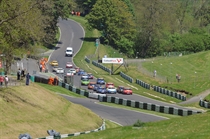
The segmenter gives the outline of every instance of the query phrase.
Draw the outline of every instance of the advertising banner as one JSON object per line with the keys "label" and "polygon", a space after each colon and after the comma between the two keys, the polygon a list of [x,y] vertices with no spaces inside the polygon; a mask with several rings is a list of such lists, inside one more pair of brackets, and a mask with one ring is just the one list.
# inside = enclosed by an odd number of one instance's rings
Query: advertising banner
{"label": "advertising banner", "polygon": [[122,64],[123,62],[123,58],[102,58],[102,63],[113,64]]}

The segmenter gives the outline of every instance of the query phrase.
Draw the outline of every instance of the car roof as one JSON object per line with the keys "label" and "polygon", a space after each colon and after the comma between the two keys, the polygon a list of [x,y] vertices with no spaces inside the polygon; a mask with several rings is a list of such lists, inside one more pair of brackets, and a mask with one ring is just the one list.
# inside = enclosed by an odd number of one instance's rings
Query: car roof
{"label": "car roof", "polygon": [[58,62],[55,60],[51,61],[54,62]]}
{"label": "car roof", "polygon": [[90,82],[90,84],[96,84],[96,82]]}
{"label": "car roof", "polygon": [[124,88],[124,86],[117,86],[120,88]]}
{"label": "car roof", "polygon": [[109,82],[106,84],[113,84],[115,83]]}
{"label": "car roof", "polygon": [[64,69],[62,68],[56,68],[59,69]]}
{"label": "car roof", "polygon": [[104,79],[102,78],[96,78],[102,80]]}
{"label": "car roof", "polygon": [[67,47],[66,50],[72,50],[74,48],[71,47]]}
{"label": "car roof", "polygon": [[123,89],[128,90],[133,90],[129,87],[126,87]]}
{"label": "car roof", "polygon": [[109,86],[106,88],[116,88],[113,86]]}

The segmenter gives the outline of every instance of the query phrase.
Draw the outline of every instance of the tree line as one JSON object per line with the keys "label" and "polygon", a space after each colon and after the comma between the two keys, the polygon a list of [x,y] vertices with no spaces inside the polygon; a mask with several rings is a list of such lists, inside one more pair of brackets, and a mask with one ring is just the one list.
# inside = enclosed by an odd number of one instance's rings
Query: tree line
{"label": "tree line", "polygon": [[64,18],[64,19],[68,17],[71,10],[75,5],[74,0],[1,0],[0,3],[0,53],[4,55],[0,58],[4,60],[6,64],[5,69],[6,75],[9,70],[14,59],[14,56],[18,56],[20,57],[24,55],[30,51],[31,54],[36,51],[38,45],[48,46],[52,44],[56,41],[55,37],[58,30],[57,29],[58,17]]}
{"label": "tree line", "polygon": [[98,29],[102,34],[103,43],[107,43],[116,49],[130,57],[134,57],[138,56],[143,58],[161,55],[165,52],[180,52],[184,51],[196,53],[196,52],[205,51],[210,49],[210,1],[208,0],[77,0],[76,3],[84,10],[87,15],[85,16],[88,22],[89,27]]}

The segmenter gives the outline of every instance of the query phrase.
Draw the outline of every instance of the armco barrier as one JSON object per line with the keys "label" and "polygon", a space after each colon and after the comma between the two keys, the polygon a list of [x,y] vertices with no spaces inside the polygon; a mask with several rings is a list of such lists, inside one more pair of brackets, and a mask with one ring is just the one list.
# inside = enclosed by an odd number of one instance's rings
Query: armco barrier
{"label": "armco barrier", "polygon": [[183,101],[186,101],[186,96],[180,94],[176,92],[171,91],[164,88],[162,88],[157,86],[153,86],[153,90],[160,93],[173,97]]}
{"label": "armco barrier", "polygon": [[[106,97],[106,94],[103,94],[91,93],[81,89],[79,89],[74,86],[70,86],[69,84],[59,81],[58,82],[58,86],[59,86],[71,91],[84,96],[95,99],[99,99],[101,97]],[[91,133],[92,132],[96,132],[101,130],[105,130],[105,123],[104,120],[102,126],[97,129],[89,131],[81,132],[70,134],[63,134],[62,133],[61,138],[65,138],[71,136],[77,136],[83,134]],[[36,82],[45,83],[43,84],[48,84],[48,79],[42,78],[44,77],[35,76],[34,81]],[[54,137],[52,136],[46,136],[48,137],[38,138],[35,139],[54,139]]]}
{"label": "armco barrier", "polygon": [[109,73],[111,72],[111,69],[108,68],[99,63],[95,61],[92,61],[92,64],[95,66],[100,68]]}
{"label": "armco barrier", "polygon": [[142,87],[150,90],[151,87],[152,86],[138,79],[136,79],[136,84],[140,85]]}
{"label": "armco barrier", "polygon": [[199,104],[201,107],[210,108],[210,102],[207,102],[201,99],[200,98]]}
{"label": "armco barrier", "polygon": [[87,58],[87,56],[85,56],[85,61],[88,63],[90,63],[90,59]]}
{"label": "armco barrier", "polygon": [[[186,101],[186,96],[180,94],[176,92],[171,91],[164,88],[162,88],[157,86],[153,86],[153,90],[160,93],[173,97],[183,101]],[[136,79],[136,83],[144,88],[149,89],[152,87],[148,84],[138,79]]]}
{"label": "armco barrier", "polygon": [[170,114],[174,115],[185,116],[201,113],[203,112],[199,111],[191,110],[177,108],[175,107],[166,106],[162,106],[154,104],[149,103],[139,102],[137,101],[124,99],[116,97],[108,96],[101,96],[103,97],[99,97],[99,101],[102,102],[106,102],[118,104],[131,107],[143,109],[148,110],[154,111],[162,113]]}
{"label": "armco barrier", "polygon": [[120,76],[131,83],[133,82],[133,78],[131,78],[131,77],[127,75],[122,72],[120,72]]}
{"label": "armco barrier", "polygon": [[[71,134],[61,134],[61,138],[64,138],[72,136],[76,136],[84,134],[92,133],[93,132],[97,132],[103,130],[105,130],[105,122],[104,120],[102,126],[97,129],[83,132],[79,132]],[[52,136],[46,136],[48,137],[36,138],[37,139],[54,139],[54,137]]]}

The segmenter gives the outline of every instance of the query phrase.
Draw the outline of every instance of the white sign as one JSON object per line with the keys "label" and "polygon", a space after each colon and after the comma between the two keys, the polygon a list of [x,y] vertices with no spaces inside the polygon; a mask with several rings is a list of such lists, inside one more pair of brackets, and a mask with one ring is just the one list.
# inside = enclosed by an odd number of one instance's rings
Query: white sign
{"label": "white sign", "polygon": [[118,64],[122,64],[123,62],[123,58],[102,58],[102,63],[109,63]]}

